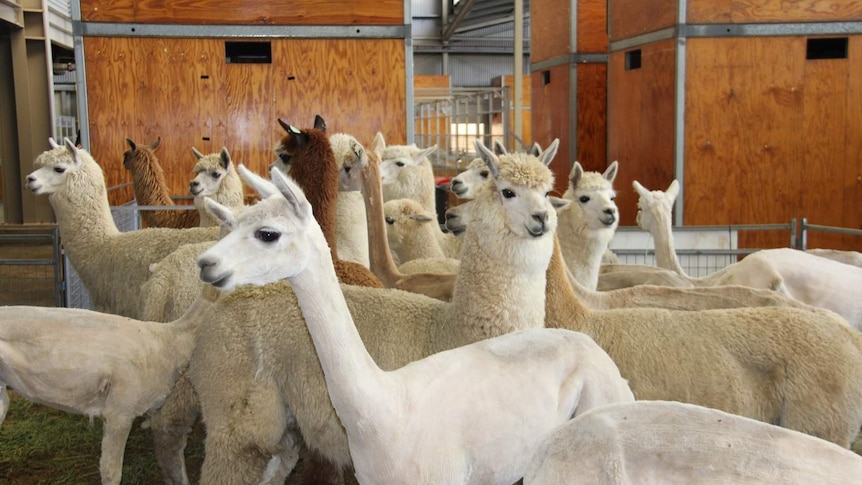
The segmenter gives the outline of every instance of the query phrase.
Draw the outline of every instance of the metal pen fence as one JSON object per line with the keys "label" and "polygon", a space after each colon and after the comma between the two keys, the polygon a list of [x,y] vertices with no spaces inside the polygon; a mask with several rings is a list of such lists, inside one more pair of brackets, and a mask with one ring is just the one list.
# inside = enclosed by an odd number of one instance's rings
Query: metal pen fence
{"label": "metal pen fence", "polygon": [[63,306],[65,285],[58,228],[56,226],[44,227],[29,226],[17,227],[6,226],[0,229],[0,282],[0,305]]}

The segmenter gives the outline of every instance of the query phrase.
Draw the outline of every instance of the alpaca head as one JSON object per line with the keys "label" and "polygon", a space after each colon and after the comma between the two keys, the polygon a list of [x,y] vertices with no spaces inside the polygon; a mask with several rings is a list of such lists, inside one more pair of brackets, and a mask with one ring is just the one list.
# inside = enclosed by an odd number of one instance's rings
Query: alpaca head
{"label": "alpaca head", "polygon": [[[86,180],[92,179],[102,182],[102,191],[104,191],[104,176],[99,166],[85,150],[77,148],[71,140],[66,138],[62,146],[58,144],[50,137],[49,142],[52,148],[37,156],[34,162],[35,170],[27,176],[26,188],[38,195],[45,194],[53,194],[61,192],[69,185],[82,185],[87,184]],[[94,197],[98,195],[92,193],[93,189],[89,187],[85,189]]]}
{"label": "alpaca head", "polygon": [[469,164],[465,170],[460,173],[451,180],[449,188],[458,198],[466,199],[470,199],[474,198],[476,189],[487,181],[490,174],[488,167],[482,158],[475,158]]}
{"label": "alpaca head", "polygon": [[430,164],[425,158],[437,149],[436,144],[432,146],[424,149],[420,149],[414,146],[387,146],[383,153],[383,159],[380,164],[381,184],[386,185],[398,183],[400,177],[407,174],[421,166],[430,168]]}
{"label": "alpaca head", "polygon": [[[139,147],[134,141],[129,138],[125,139],[130,149],[124,152],[123,164],[125,168],[131,171],[142,169],[147,169],[152,165],[155,156],[153,152],[159,147],[161,140],[160,136],[154,142],[149,145]],[[155,165],[158,166],[157,162]]]}
{"label": "alpaca head", "polygon": [[368,163],[368,158],[364,147],[351,135],[341,133],[337,133],[330,136],[330,143],[334,153],[337,166],[339,170],[339,191],[359,191],[361,188],[361,171]]}
{"label": "alpaca head", "polygon": [[326,126],[322,117],[318,114],[315,119],[314,127],[301,129],[290,124],[279,118],[278,122],[286,134],[273,148],[277,159],[270,165],[270,169],[277,168],[283,173],[290,174],[296,179],[295,172],[315,168],[306,166],[309,159],[315,156],[322,146],[320,141],[324,140],[326,149],[331,152],[331,145],[326,137]]}
{"label": "alpaca head", "polygon": [[427,211],[416,201],[409,199],[394,199],[384,203],[383,207],[388,239],[392,251],[398,252],[407,236],[411,233],[431,229],[436,231],[438,227],[430,226],[437,223],[436,215]]}
{"label": "alpaca head", "polygon": [[[549,195],[554,183],[553,174],[547,166],[553,159],[560,141],[556,139],[540,158],[524,153],[520,153],[498,156],[477,139],[475,143],[478,152],[487,165],[492,177],[487,183],[487,190],[480,191],[476,200],[483,200],[482,207],[486,207],[489,200],[503,207],[502,215],[504,224],[509,231],[523,238],[540,238],[555,231],[557,223],[555,205]],[[473,220],[486,217],[494,217],[491,210],[474,210],[480,205],[474,204]]]}
{"label": "alpaca head", "polygon": [[572,201],[572,209],[589,229],[597,230],[606,228],[615,230],[618,224],[618,209],[615,202],[616,194],[612,185],[617,173],[618,164],[615,160],[608,167],[602,175],[595,172],[585,172],[579,162],[575,162],[569,177],[569,187],[563,197]]}
{"label": "alpaca head", "polygon": [[448,208],[445,213],[445,228],[451,233],[456,236],[462,236],[470,222],[470,209],[473,203],[471,200]]}
{"label": "alpaca head", "polygon": [[[294,276],[304,270],[315,245],[328,255],[329,251],[312,213],[311,205],[298,185],[276,168],[271,170],[273,181],[267,180],[250,171],[240,164],[237,169],[244,180],[259,192],[261,201],[244,209],[236,216],[231,209],[210,199],[206,199],[206,207],[230,232],[197,258],[201,280],[225,291],[247,284],[260,285]],[[315,226],[320,237],[311,237]]]}
{"label": "alpaca head", "polygon": [[192,151],[197,161],[193,168],[195,176],[190,182],[189,187],[190,193],[195,197],[215,195],[219,190],[223,181],[232,174],[234,169],[232,161],[226,147],[222,147],[219,153],[204,155],[192,146]]}
{"label": "alpaca head", "polygon": [[650,191],[644,187],[637,181],[633,181],[633,186],[639,195],[638,208],[636,219],[638,226],[642,229],[650,232],[654,229],[658,228],[660,224],[666,224],[670,223],[670,216],[672,212],[673,205],[679,192],[679,185],[677,180],[673,180],[666,191],[654,190],[656,191]]}

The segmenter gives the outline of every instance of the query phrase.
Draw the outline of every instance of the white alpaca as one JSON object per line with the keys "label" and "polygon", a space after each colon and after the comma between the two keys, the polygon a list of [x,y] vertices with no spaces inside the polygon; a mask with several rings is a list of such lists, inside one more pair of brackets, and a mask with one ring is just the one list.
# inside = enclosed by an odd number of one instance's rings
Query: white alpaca
{"label": "white alpaca", "polygon": [[565,261],[576,280],[590,290],[596,290],[599,279],[599,268],[602,262],[602,256],[606,251],[618,225],[618,211],[614,201],[616,194],[612,185],[617,173],[618,163],[615,161],[609,165],[603,174],[592,172],[585,172],[579,163],[575,162],[569,176],[569,185],[563,197],[573,203],[559,213],[560,221],[558,233]]}
{"label": "white alpaca", "polygon": [[458,198],[466,199],[470,199],[474,198],[476,189],[487,181],[490,173],[485,162],[481,157],[477,157],[470,162],[467,167],[450,181],[449,188]]}
{"label": "white alpaca", "polygon": [[[78,309],[5,306],[0,308],[0,424],[8,411],[7,385],[29,401],[70,413],[102,418],[104,422],[100,464],[101,484],[120,484],[125,443],[135,418],[147,414],[160,406],[187,365],[193,349],[196,321],[182,319],[169,324],[141,321],[120,316]],[[202,299],[200,305],[209,304]]]}
{"label": "white alpaca", "polygon": [[65,251],[83,281],[96,310],[136,318],[139,304],[138,295],[140,285],[150,276],[149,265],[163,258],[182,245],[217,239],[218,231],[216,227],[183,229],[151,228],[122,233],[118,230],[111,215],[104,178],[101,168],[86,151],[77,149],[71,141],[66,138],[64,147],[57,146],[43,153],[34,162],[35,170],[27,176],[27,188],[36,194],[47,194],[58,223]]}
{"label": "white alpaca", "polygon": [[[461,241],[451,234],[443,234],[437,221],[436,214],[424,210],[419,203],[411,199],[394,199],[385,202],[383,207],[385,217],[387,237],[391,251],[402,264],[398,269],[403,273],[418,272],[409,270],[405,265],[417,260],[430,260],[423,266],[428,269],[419,272],[435,272],[439,273],[456,272],[458,267],[457,258],[451,258],[446,255],[457,251],[459,256]],[[443,240],[450,251],[445,251],[441,243]],[[453,248],[457,245],[457,250]]]}
{"label": "white alpaca", "polygon": [[570,421],[551,432],[532,459],[524,478],[524,485],[555,485],[576,483],[598,485],[723,483],[730,484],[844,485],[858,482],[862,476],[862,457],[829,442],[801,433],[709,408],[676,402],[656,401],[636,401],[597,408]]}
{"label": "white alpaca", "polygon": [[339,257],[344,260],[356,262],[368,268],[370,264],[369,257],[368,236],[365,207],[361,190],[361,172],[368,162],[364,147],[352,136],[344,133],[335,133],[329,137],[339,171],[339,191],[336,208],[336,241]]}
{"label": "white alpaca", "polygon": [[189,190],[194,199],[194,203],[200,214],[200,227],[215,227],[219,223],[206,212],[203,200],[208,197],[222,204],[236,209],[242,207],[244,203],[244,195],[242,182],[236,172],[232,161],[226,147],[222,147],[219,153],[204,155],[192,146],[192,152],[197,160],[193,168],[195,176],[189,183]]}
{"label": "white alpaca", "polygon": [[403,198],[409,198],[417,201],[428,211],[434,213],[436,209],[436,188],[432,166],[427,156],[437,149],[436,145],[424,149],[420,149],[414,145],[393,145],[385,147],[380,168],[384,199],[384,201]]}
{"label": "white alpaca", "polygon": [[[535,329],[501,336],[436,354],[393,371],[380,370],[366,349],[355,326],[337,280],[326,242],[299,187],[275,170],[272,178],[282,186],[280,191],[261,178],[254,179],[259,191],[282,203],[280,209],[269,208],[238,227],[199,258],[203,276],[217,286],[230,290],[236,284],[234,274],[278,273],[287,278],[294,289],[320,359],[331,400],[347,432],[349,446],[358,481],[370,484],[443,483],[509,484],[522,477],[525,461],[542,437],[559,424],[594,407],[634,399],[610,358],[587,337],[576,332]],[[543,233],[549,211],[525,222],[528,233]],[[225,207],[219,216],[230,222],[233,214]],[[222,209],[216,202],[207,204],[214,214]],[[522,396],[516,400],[509,399],[514,393]]]}
{"label": "white alpaca", "polygon": [[[761,288],[778,289],[791,297],[808,304],[832,310],[842,316],[853,327],[862,332],[862,300],[858,296],[858,288],[862,288],[862,268],[856,267],[788,248],[756,251],[740,261],[702,278],[688,278],[697,286],[712,286],[726,284],[738,284]],[[640,195],[637,220],[639,225],[650,233],[655,240],[657,264],[686,276],[678,260],[674,247],[671,226],[671,215],[673,203],[679,191],[678,183],[674,180],[666,191],[649,191],[636,181],[632,184]]]}
{"label": "white alpaca", "polygon": [[850,250],[841,250],[817,248],[812,248],[805,251],[811,254],[828,259],[855,266],[862,267],[862,253]]}

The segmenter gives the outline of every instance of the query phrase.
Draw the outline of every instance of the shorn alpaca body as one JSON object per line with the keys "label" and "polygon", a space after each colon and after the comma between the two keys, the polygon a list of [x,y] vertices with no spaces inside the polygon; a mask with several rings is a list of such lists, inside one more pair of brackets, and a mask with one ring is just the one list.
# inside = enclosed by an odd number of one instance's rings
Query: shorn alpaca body
{"label": "shorn alpaca body", "polygon": [[862,458],[851,451],[808,435],[713,409],[676,402],[654,401],[639,401],[606,406],[583,414],[551,432],[532,460],[524,479],[524,485],[589,484],[593,485],[676,484],[721,483],[739,485],[785,484],[790,485],[842,485],[858,482],[862,476]]}
{"label": "shorn alpaca body", "polygon": [[197,160],[193,168],[195,176],[189,183],[189,190],[194,199],[194,203],[200,215],[200,227],[218,226],[218,222],[207,213],[204,204],[204,198],[210,198],[222,204],[235,209],[243,206],[244,202],[243,186],[226,147],[222,147],[220,152],[204,155],[192,146],[192,152]]}
{"label": "shorn alpaca body", "polygon": [[[326,242],[299,187],[275,170],[272,175],[284,195],[280,210],[248,215],[249,221],[240,221],[232,232],[199,258],[202,277],[225,289],[233,289],[237,272],[247,276],[255,271],[272,272],[274,267],[292,283],[322,366],[332,402],[347,432],[350,449],[359,483],[378,484],[424,483],[433,484],[489,483],[509,484],[522,476],[525,459],[548,432],[568,419],[595,407],[634,399],[610,358],[587,337],[575,332],[535,329],[494,338],[436,354],[393,371],[380,370],[362,343],[338,284]],[[548,213],[534,213],[535,219],[525,229],[531,233],[543,234]],[[255,268],[248,259],[233,257],[241,251],[257,253],[256,261],[270,261]],[[258,189],[270,197],[282,198],[275,187]],[[229,221],[232,216],[227,208],[219,215]],[[254,184],[264,188],[268,182],[258,177]],[[522,395],[515,403],[510,398],[514,392]],[[255,241],[250,249],[243,241]],[[217,205],[210,204],[211,211],[217,212]],[[492,409],[474,405],[482,402]]]}
{"label": "shorn alpaca body", "polygon": [[36,194],[48,195],[57,220],[65,251],[80,276],[96,310],[136,318],[139,307],[138,294],[140,287],[149,277],[149,265],[159,261],[182,245],[214,240],[218,237],[218,228],[193,228],[185,229],[151,228],[122,233],[117,228],[111,215],[103,172],[87,151],[77,149],[67,138],[64,146],[58,146],[51,140],[53,148],[39,155],[34,162],[35,170],[27,176],[27,188]]}
{"label": "shorn alpaca body", "polygon": [[[130,148],[124,154],[123,165],[130,171],[133,181],[133,186],[137,203],[142,206],[176,206],[166,182],[164,172],[154,152],[161,142],[161,137],[149,145],[139,146],[129,138],[125,139]],[[200,216],[198,212],[187,206],[187,210],[164,210],[142,211],[141,217],[145,226],[152,227],[185,228],[200,226]]]}
{"label": "shorn alpaca body", "polygon": [[69,413],[102,418],[104,422],[100,464],[101,484],[120,484],[125,444],[134,419],[159,407],[186,366],[193,349],[195,322],[182,320],[169,324],[139,321],[120,316],[78,309],[5,306],[0,308],[0,424],[8,409],[7,385],[27,400]]}
{"label": "shorn alpaca body", "polygon": [[[698,286],[711,286],[725,284],[740,284],[748,286],[776,289],[799,301],[831,310],[842,316],[853,328],[862,331],[862,301],[857,292],[862,286],[862,268],[819,257],[808,253],[786,248],[755,251],[740,261],[702,278],[689,278]],[[633,185],[640,196],[638,204],[638,224],[652,235],[655,241],[657,264],[687,277],[681,267],[674,249],[671,220],[672,207],[679,190],[678,184],[674,179],[666,191],[649,191],[635,181]],[[780,284],[770,284],[776,280]]]}
{"label": "shorn alpaca body", "polygon": [[573,203],[559,212],[560,222],[558,234],[566,264],[577,281],[590,290],[596,290],[599,279],[599,268],[602,262],[602,256],[606,251],[618,225],[618,211],[614,201],[616,194],[612,185],[617,173],[618,165],[616,161],[609,165],[603,174],[592,172],[585,172],[579,163],[575,162],[569,176],[569,185],[563,197]]}

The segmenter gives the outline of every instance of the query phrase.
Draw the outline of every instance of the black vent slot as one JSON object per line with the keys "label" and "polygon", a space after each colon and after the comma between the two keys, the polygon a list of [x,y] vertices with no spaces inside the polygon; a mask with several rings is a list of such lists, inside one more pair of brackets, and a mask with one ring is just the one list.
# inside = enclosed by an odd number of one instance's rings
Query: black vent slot
{"label": "black vent slot", "polygon": [[632,70],[641,68],[641,49],[625,52],[625,70]]}
{"label": "black vent slot", "polygon": [[546,70],[541,72],[541,77],[542,85],[544,86],[549,84],[551,79],[551,74],[549,70]]}
{"label": "black vent slot", "polygon": [[272,64],[271,42],[237,42],[229,41],[225,43],[225,61],[229,64]]}
{"label": "black vent slot", "polygon": [[848,37],[842,37],[840,38],[817,38],[807,39],[806,59],[810,60],[825,59],[846,59],[848,56]]}

